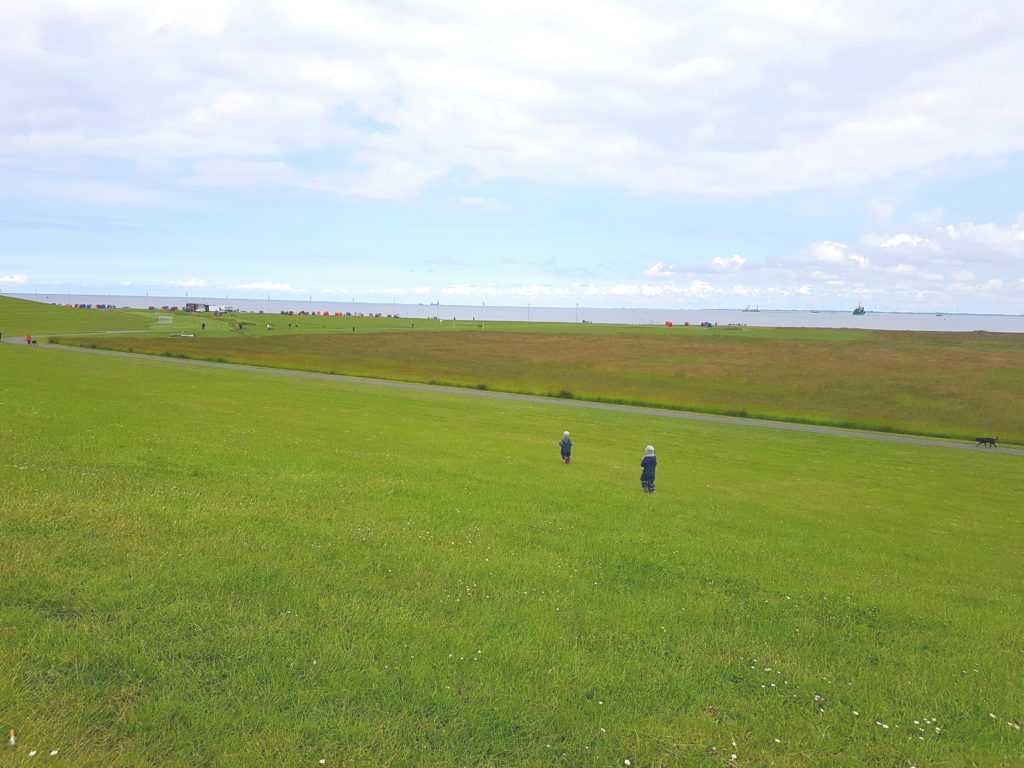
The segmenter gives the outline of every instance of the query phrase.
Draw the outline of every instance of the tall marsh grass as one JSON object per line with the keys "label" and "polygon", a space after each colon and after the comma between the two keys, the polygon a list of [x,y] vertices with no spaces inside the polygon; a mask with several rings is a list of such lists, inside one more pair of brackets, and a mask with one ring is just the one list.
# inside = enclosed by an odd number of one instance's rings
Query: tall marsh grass
{"label": "tall marsh grass", "polygon": [[104,337],[98,344],[110,348],[314,371],[492,389],[513,392],[657,407],[865,429],[970,439],[979,434],[999,435],[1004,442],[1024,443],[1024,409],[1019,408],[1024,361],[1024,339],[1019,335],[855,331],[793,334],[782,329],[776,337],[763,328],[748,336],[745,329],[729,334],[692,328],[660,329],[648,334],[597,333],[589,326],[589,334],[491,332],[354,334],[291,334],[225,338],[214,335],[189,339]]}

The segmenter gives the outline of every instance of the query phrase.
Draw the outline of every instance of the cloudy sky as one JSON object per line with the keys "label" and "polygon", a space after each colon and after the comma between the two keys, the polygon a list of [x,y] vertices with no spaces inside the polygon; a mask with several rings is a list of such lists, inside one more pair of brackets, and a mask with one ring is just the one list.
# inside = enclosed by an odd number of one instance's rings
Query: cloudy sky
{"label": "cloudy sky", "polygon": [[132,294],[304,297],[473,304],[850,309],[1024,313],[1024,5],[1018,0],[856,0],[808,2],[797,0],[523,0],[507,4],[444,0],[155,0],[44,0],[0,5],[0,290]]}

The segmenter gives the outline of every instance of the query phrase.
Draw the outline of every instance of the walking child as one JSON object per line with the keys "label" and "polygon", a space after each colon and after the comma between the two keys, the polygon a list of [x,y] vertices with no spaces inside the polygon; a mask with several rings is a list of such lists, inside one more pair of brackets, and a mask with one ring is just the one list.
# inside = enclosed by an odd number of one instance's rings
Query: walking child
{"label": "walking child", "polygon": [[653,446],[647,445],[645,451],[645,455],[641,461],[642,473],[640,478],[642,487],[645,492],[654,494],[655,490],[655,477],[657,462],[655,455],[655,450]]}
{"label": "walking child", "polygon": [[562,440],[559,443],[561,453],[561,457],[564,463],[567,464],[571,463],[571,454],[572,444],[569,431],[564,431]]}

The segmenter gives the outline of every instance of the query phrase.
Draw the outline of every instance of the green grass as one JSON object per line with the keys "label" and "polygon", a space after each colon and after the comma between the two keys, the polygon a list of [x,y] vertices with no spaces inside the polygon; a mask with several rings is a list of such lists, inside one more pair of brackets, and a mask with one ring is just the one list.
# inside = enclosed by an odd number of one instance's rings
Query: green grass
{"label": "green grass", "polygon": [[[4,296],[0,296],[0,333],[7,337],[33,334],[41,339],[49,334],[89,332],[96,333],[107,331],[140,331],[150,329],[166,331],[198,327],[201,321],[187,313],[157,312],[134,309],[85,309],[60,306]],[[157,318],[159,314],[173,318],[171,324],[159,324]]]}
{"label": "green grass", "polygon": [[[992,452],[945,449],[420,392],[0,345],[0,520],[4,553],[0,563],[0,727],[18,731],[18,748],[0,753],[1,765],[30,765],[55,748],[68,766],[302,765],[457,766],[691,766],[756,766],[1018,766],[1024,757],[1020,620],[1024,607],[1021,457]],[[658,493],[646,498],[639,489],[639,458],[649,441],[659,449]],[[569,428],[576,444],[572,466],[561,465],[555,442]]]}
{"label": "green grass", "polygon": [[491,323],[488,331],[441,332],[439,324],[380,318],[291,318],[292,328],[276,319],[274,332],[240,316],[197,333],[195,338],[170,338],[170,334],[73,339],[64,342],[135,352],[541,395],[970,440],[977,435],[999,436],[1004,444],[1024,444],[1024,409],[1019,407],[1024,389],[1024,335],[794,329],[555,326]]}

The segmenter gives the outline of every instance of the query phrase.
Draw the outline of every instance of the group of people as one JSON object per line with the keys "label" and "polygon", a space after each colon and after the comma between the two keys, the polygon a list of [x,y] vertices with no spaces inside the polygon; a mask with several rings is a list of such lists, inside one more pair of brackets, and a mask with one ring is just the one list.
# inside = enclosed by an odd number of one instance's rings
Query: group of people
{"label": "group of people", "polygon": [[[645,449],[645,454],[640,463],[642,470],[640,479],[643,491],[649,493],[655,493],[655,478],[657,463],[654,446],[648,445]],[[566,464],[571,464],[572,443],[569,431],[565,431],[559,443],[562,461]]]}

